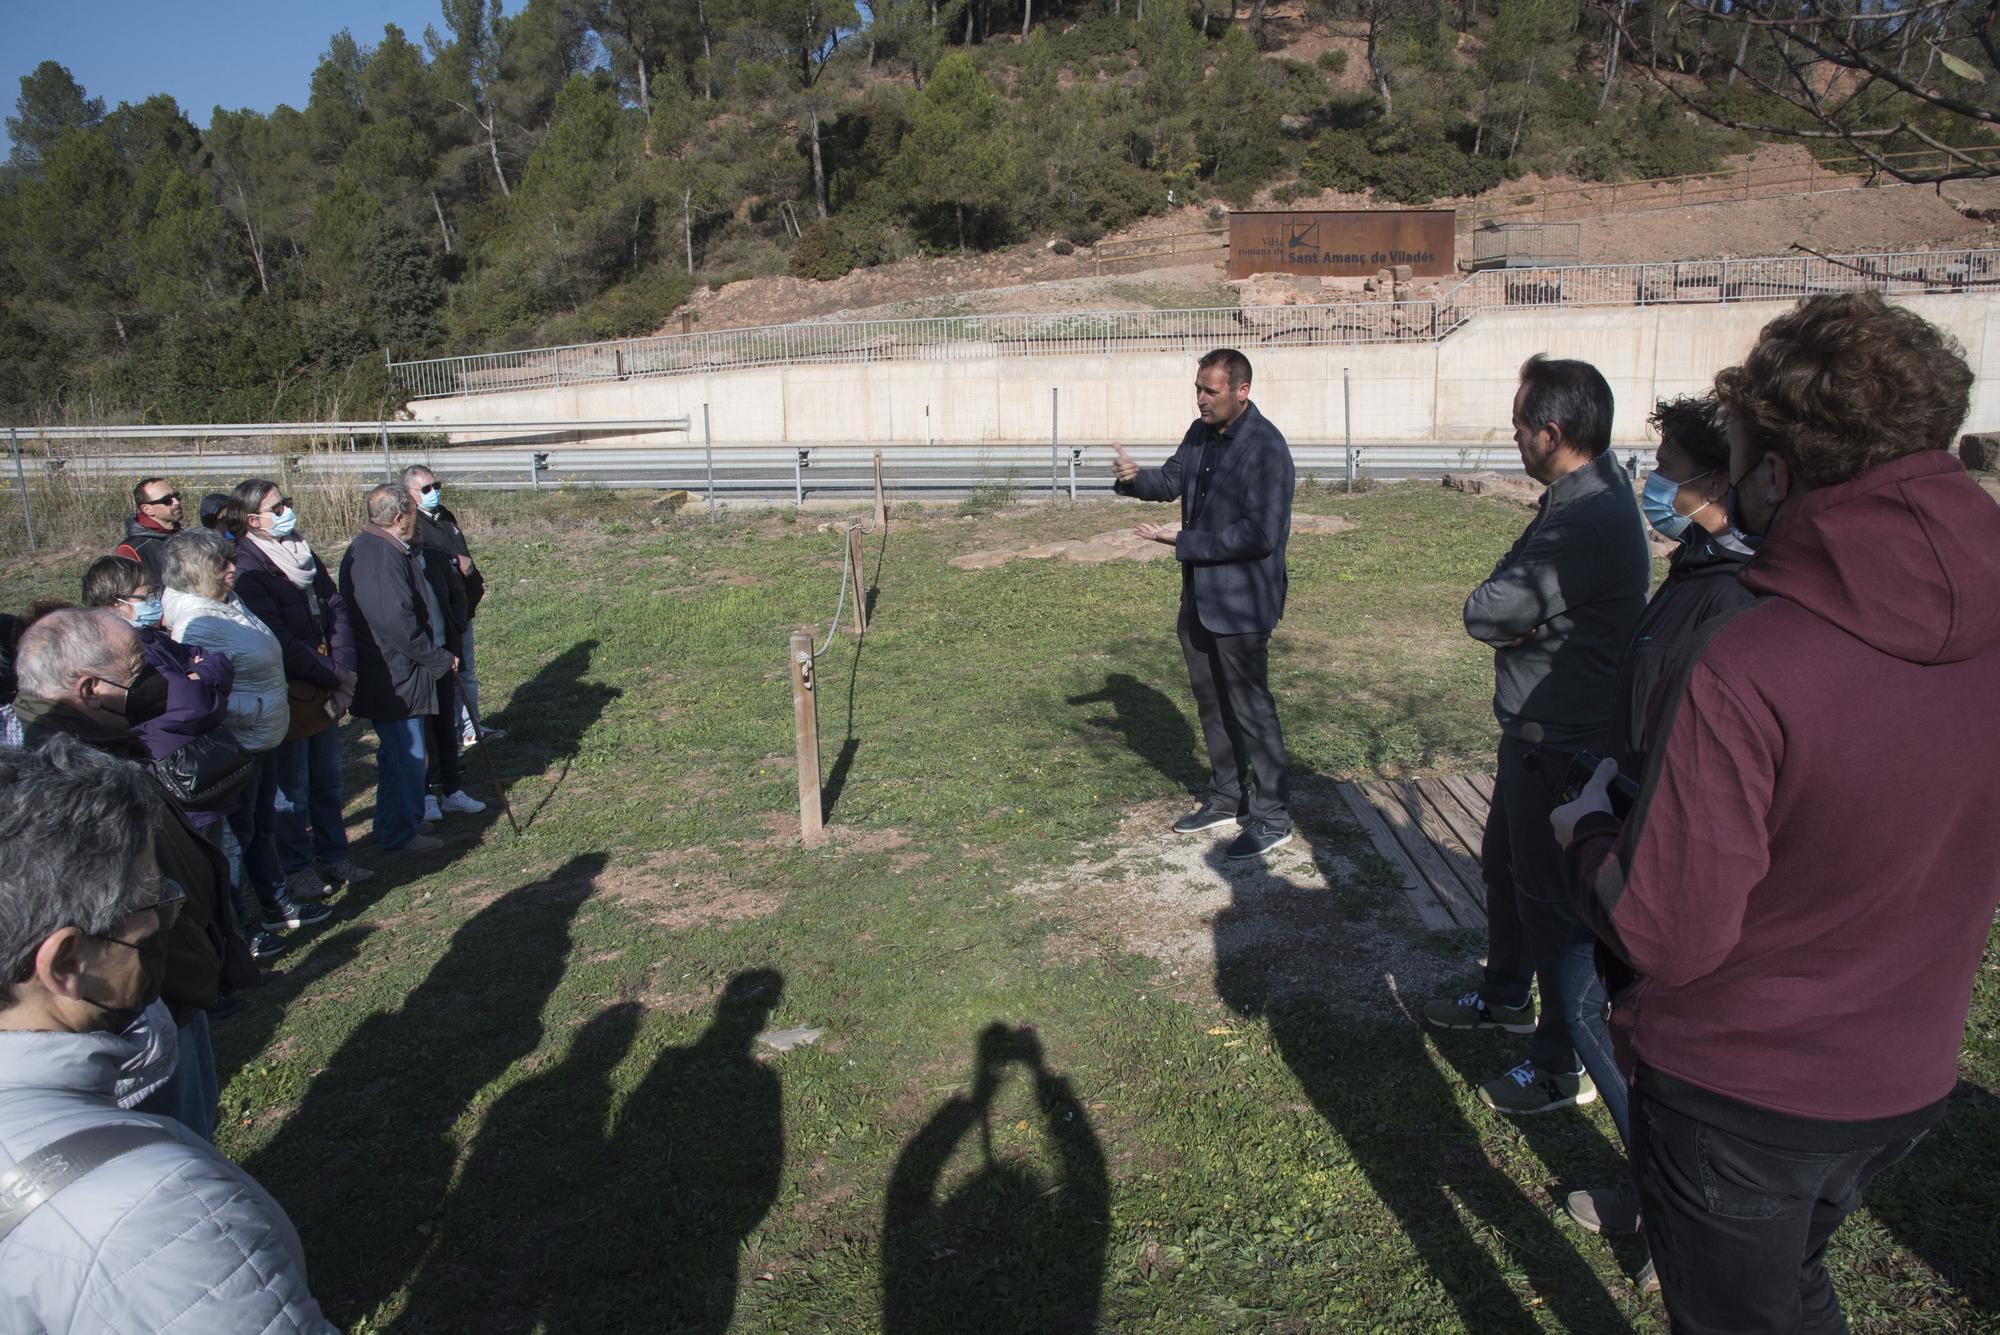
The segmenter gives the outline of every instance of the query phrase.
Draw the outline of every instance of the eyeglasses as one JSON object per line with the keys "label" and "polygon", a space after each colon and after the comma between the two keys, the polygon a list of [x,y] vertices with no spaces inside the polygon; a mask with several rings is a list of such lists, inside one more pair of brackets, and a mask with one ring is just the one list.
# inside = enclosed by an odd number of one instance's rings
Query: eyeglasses
{"label": "eyeglasses", "polygon": [[134,604],[142,604],[151,600],[157,596],[157,590],[137,590],[129,594],[121,596],[116,601]]}
{"label": "eyeglasses", "polygon": [[442,484],[436,481],[424,485],[419,488],[420,494],[430,494],[441,490]]}
{"label": "eyeglasses", "polygon": [[186,899],[185,889],[173,879],[162,879],[160,896],[152,902],[133,909],[132,914],[153,910],[158,916],[157,927],[138,942],[130,942],[111,935],[95,935],[95,939],[128,947],[137,950],[144,950],[154,939],[173,929]]}
{"label": "eyeglasses", "polygon": [[170,492],[160,496],[141,503],[145,505],[165,505],[173,503],[179,500],[178,493]]}

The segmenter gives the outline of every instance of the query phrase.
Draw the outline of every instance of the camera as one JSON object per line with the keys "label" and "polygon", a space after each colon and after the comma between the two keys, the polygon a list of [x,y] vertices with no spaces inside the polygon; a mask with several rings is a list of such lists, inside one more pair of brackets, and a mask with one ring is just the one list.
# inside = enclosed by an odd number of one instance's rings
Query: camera
{"label": "camera", "polygon": [[[1559,804],[1567,804],[1579,798],[1604,757],[1587,750],[1565,753],[1534,750],[1523,759],[1526,768],[1547,778],[1558,768],[1561,755],[1568,754],[1568,764],[1557,777],[1561,784]],[[1628,818],[1639,797],[1639,785],[1633,778],[1621,772],[1609,783],[1608,795],[1613,814],[1620,820]]]}

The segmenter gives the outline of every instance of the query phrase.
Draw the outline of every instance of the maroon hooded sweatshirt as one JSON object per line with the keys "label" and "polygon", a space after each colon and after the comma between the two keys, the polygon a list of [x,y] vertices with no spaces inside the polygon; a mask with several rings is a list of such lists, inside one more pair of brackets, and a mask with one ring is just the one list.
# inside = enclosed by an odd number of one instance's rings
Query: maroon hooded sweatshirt
{"label": "maroon hooded sweatshirt", "polygon": [[1972,985],[2000,897],[2000,508],[1947,453],[1909,455],[1786,505],[1742,579],[1760,600],[1722,620],[1682,670],[1632,813],[1622,824],[1602,813],[1581,821],[1567,861],[1571,890],[1605,942],[1642,977],[1613,997],[1613,1038],[1644,1091],[1685,1104],[1721,1096],[1721,1107],[1786,1123],[1857,1123],[1904,1118],[1936,1105],[1952,1091]]}

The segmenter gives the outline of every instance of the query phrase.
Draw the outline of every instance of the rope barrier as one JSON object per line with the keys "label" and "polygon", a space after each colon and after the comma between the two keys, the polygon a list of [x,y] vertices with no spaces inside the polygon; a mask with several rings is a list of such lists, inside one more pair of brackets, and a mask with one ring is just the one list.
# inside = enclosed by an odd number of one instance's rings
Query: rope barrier
{"label": "rope barrier", "polygon": [[842,532],[843,557],[839,595],[825,642],[812,652],[815,660],[827,652],[839,631],[852,571],[851,566],[855,545],[848,540],[848,534],[858,531],[865,535],[874,532],[873,525],[865,526],[858,523],[850,523]]}

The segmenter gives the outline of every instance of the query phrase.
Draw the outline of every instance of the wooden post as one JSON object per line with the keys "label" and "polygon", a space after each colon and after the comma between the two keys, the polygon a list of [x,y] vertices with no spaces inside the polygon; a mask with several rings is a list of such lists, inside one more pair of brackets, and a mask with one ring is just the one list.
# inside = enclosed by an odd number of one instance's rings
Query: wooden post
{"label": "wooden post", "polygon": [[886,505],[883,472],[883,456],[880,450],[874,452],[873,459],[874,511],[874,525],[877,531],[881,530],[886,521]]}
{"label": "wooden post", "polygon": [[865,580],[860,529],[850,526],[846,532],[846,561],[851,581],[849,593],[853,608],[850,629],[857,634],[864,634],[867,629],[867,613],[865,601]]}
{"label": "wooden post", "polygon": [[794,631],[790,637],[789,652],[794,703],[801,842],[806,847],[817,847],[823,837],[813,658],[813,635],[806,631]]}

